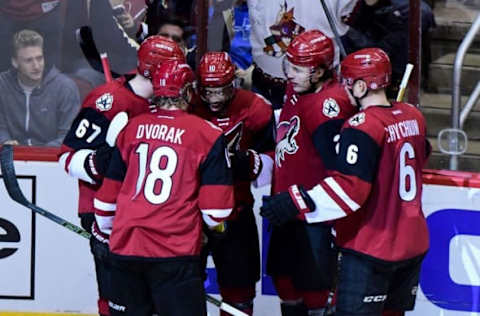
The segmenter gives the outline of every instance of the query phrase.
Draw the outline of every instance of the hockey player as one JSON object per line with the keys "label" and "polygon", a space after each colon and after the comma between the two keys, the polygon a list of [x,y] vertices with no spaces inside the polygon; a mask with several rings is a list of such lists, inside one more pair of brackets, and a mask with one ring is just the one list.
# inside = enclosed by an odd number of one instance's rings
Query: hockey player
{"label": "hockey player", "polygon": [[[112,118],[119,112],[126,111],[131,118],[150,109],[148,99],[153,95],[153,89],[150,80],[150,74],[155,66],[163,61],[171,59],[184,61],[184,55],[175,42],[160,36],[153,36],[144,41],[138,51],[138,61],[137,74],[130,77],[126,76],[112,82],[97,87],[85,98],[80,111],[73,123],[63,142],[59,162],[69,175],[79,179],[79,215],[82,227],[90,232],[94,220],[93,209],[93,197],[101,182],[111,154],[111,148],[105,144],[106,131]],[[96,239],[91,238],[91,249],[94,256],[100,297],[98,303],[100,315],[108,315],[108,305],[105,297],[108,290],[108,278],[107,274],[108,266],[104,261],[106,249]]]}
{"label": "hockey player", "polygon": [[231,213],[234,201],[231,170],[224,137],[221,130],[212,124],[185,111],[191,99],[194,75],[189,66],[175,61],[167,61],[161,65],[153,75],[154,101],[157,107],[156,113],[142,114],[132,119],[117,138],[116,147],[102,185],[94,199],[97,234],[110,235],[112,296],[109,303],[111,315],[151,316],[154,311],[160,315],[179,316],[206,315],[205,297],[200,266],[200,254],[202,239],[202,216],[208,226],[216,226]]}
{"label": "hockey player", "polygon": [[[328,170],[333,168],[336,154],[335,147],[340,129],[344,121],[355,113],[356,109],[343,86],[333,78],[332,66],[334,55],[334,47],[331,39],[318,30],[309,30],[297,36],[288,47],[284,64],[284,69],[288,82],[286,102],[282,109],[277,127],[277,132],[272,192],[276,193],[286,191],[292,184],[300,184],[306,188],[311,188],[325,177]],[[336,262],[336,253],[331,246],[331,225],[325,224],[306,225],[300,216],[273,228],[270,241],[267,264],[267,273],[272,276],[276,290],[281,300],[282,316],[324,315],[329,291],[333,286]]]}
{"label": "hockey player", "polygon": [[348,55],[341,64],[341,75],[346,86],[361,107],[361,111],[343,124],[340,137],[339,154],[334,173],[309,190],[293,184],[286,191],[264,199],[261,213],[275,223],[280,224],[292,218],[302,217],[310,224],[336,220],[336,242],[342,253],[338,285],[337,316],[373,315],[403,315],[405,310],[412,310],[414,306],[421,263],[428,248],[428,230],[421,206],[422,184],[422,172],[431,148],[426,138],[425,121],[420,111],[410,104],[399,102],[390,102],[384,93],[391,81],[391,64],[385,52],[377,48],[368,48]]}
{"label": "hockey player", "polygon": [[[250,315],[253,313],[253,300],[255,296],[255,283],[260,279],[260,262],[258,233],[254,215],[252,209],[254,200],[250,190],[250,182],[256,179],[262,169],[262,162],[258,152],[273,151],[274,145],[274,120],[270,103],[260,96],[252,92],[236,88],[234,84],[235,74],[235,68],[228,54],[224,52],[209,52],[203,56],[199,65],[200,87],[200,95],[204,104],[194,107],[193,112],[210,121],[223,130],[228,144],[229,157],[231,157],[235,188],[235,208],[226,223],[226,230],[222,236],[216,236],[208,233],[209,241],[203,250],[205,263],[209,253],[211,253],[217,270],[217,280],[223,300]],[[222,311],[221,316],[230,315]]]}

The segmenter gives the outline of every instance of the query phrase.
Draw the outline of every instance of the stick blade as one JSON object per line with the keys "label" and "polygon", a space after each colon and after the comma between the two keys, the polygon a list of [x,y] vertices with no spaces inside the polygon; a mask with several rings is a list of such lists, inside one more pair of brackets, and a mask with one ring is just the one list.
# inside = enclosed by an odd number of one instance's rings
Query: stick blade
{"label": "stick blade", "polygon": [[21,191],[17,180],[14,166],[13,157],[13,145],[3,145],[0,154],[0,164],[2,173],[2,177],[7,191],[10,197],[21,204],[26,204],[30,203],[25,197]]}

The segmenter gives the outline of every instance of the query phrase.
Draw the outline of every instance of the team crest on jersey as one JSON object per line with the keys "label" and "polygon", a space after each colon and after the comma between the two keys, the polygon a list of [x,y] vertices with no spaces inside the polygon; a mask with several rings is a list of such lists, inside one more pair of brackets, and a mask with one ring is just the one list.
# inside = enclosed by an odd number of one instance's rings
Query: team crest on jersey
{"label": "team crest on jersey", "polygon": [[243,125],[244,125],[242,121],[240,121],[233,127],[229,130],[224,133],[226,139],[228,152],[229,152],[230,156],[234,154],[232,153],[240,150],[240,142],[242,138],[243,134]]}
{"label": "team crest on jersey", "polygon": [[337,117],[340,113],[340,108],[338,104],[335,99],[331,98],[329,98],[325,100],[323,104],[323,114],[328,117],[331,118]]}
{"label": "team crest on jersey", "polygon": [[99,109],[101,111],[107,111],[111,109],[112,107],[114,97],[109,93],[105,93],[98,98],[97,98],[95,102],[97,109]]}
{"label": "team crest on jersey", "polygon": [[348,121],[351,126],[358,126],[364,123],[365,121],[365,113],[357,113],[357,114],[350,118],[349,121]]}
{"label": "team crest on jersey", "polygon": [[288,121],[283,121],[278,124],[277,131],[277,140],[279,139],[276,146],[275,153],[275,160],[278,167],[282,167],[282,163],[285,159],[285,155],[288,154],[292,155],[296,153],[299,148],[295,138],[298,133],[300,129],[300,119],[298,116],[294,116]]}

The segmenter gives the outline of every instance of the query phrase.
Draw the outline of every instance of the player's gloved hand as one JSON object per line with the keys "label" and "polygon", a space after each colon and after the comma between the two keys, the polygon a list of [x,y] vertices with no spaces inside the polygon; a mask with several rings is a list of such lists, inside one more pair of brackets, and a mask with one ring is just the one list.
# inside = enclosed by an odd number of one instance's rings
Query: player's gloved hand
{"label": "player's gloved hand", "polygon": [[93,158],[94,165],[98,173],[103,176],[106,172],[110,162],[114,148],[104,143],[103,145],[96,149],[96,151],[91,155],[93,155],[92,160]]}
{"label": "player's gloved hand", "polygon": [[109,145],[105,143],[88,155],[84,162],[84,168],[89,176],[94,180],[98,182],[102,180],[104,175],[107,170],[114,148],[109,146]]}
{"label": "player's gloved hand", "polygon": [[247,151],[234,151],[231,155],[232,168],[234,179],[249,181],[252,181],[256,179],[260,173],[262,169],[262,161],[259,155],[256,151],[252,149],[248,149]]}
{"label": "player's gloved hand", "polygon": [[227,223],[228,222],[224,221],[219,224],[215,226],[211,227],[206,227],[205,232],[208,238],[208,240],[220,240],[224,238],[225,238],[227,231]]}
{"label": "player's gloved hand", "polygon": [[294,185],[289,188],[288,192],[282,192],[272,196],[264,196],[262,199],[263,203],[260,209],[260,215],[268,219],[271,224],[278,226],[280,226],[296,218],[300,214],[310,212],[315,209],[315,204],[309,195],[301,186]]}

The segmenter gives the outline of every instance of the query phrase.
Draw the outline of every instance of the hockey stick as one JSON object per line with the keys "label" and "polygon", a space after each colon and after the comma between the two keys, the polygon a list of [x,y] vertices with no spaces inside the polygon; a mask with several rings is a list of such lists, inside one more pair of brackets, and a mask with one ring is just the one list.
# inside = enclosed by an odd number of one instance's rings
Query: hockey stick
{"label": "hockey stick", "polygon": [[[92,31],[90,26],[82,26],[76,30],[76,39],[87,61],[92,68],[97,71],[103,73],[104,71],[102,63],[102,60],[94,41]],[[112,77],[116,78],[121,76],[114,72],[111,72]]]}
{"label": "hockey stick", "polygon": [[323,8],[329,24],[332,31],[334,35],[334,39],[340,50],[340,55],[342,59],[346,56],[346,52],[344,47],[341,41],[340,36],[335,25],[335,23],[333,19],[329,9],[325,2],[325,0],[320,0],[321,4]]}
{"label": "hockey stick", "polygon": [[[54,222],[78,234],[87,239],[91,238],[91,234],[79,227],[56,215],[43,209],[27,200],[20,188],[15,171],[13,159],[13,145],[3,145],[0,154],[0,164],[3,180],[8,193],[11,198],[18,203],[24,206]],[[234,316],[249,316],[247,314],[230,305],[219,300],[210,295],[206,294],[206,300],[216,306],[220,309],[229,313]]]}
{"label": "hockey stick", "polygon": [[86,238],[90,238],[90,233],[58,216],[43,209],[28,201],[21,190],[19,186],[15,171],[13,160],[13,145],[3,145],[0,154],[0,162],[3,180],[8,193],[11,198],[18,203],[45,217],[70,230]]}
{"label": "hockey stick", "polygon": [[397,102],[401,102],[403,99],[411,73],[413,69],[414,65],[409,63],[406,65],[406,69],[402,79],[398,93],[396,99]]}

